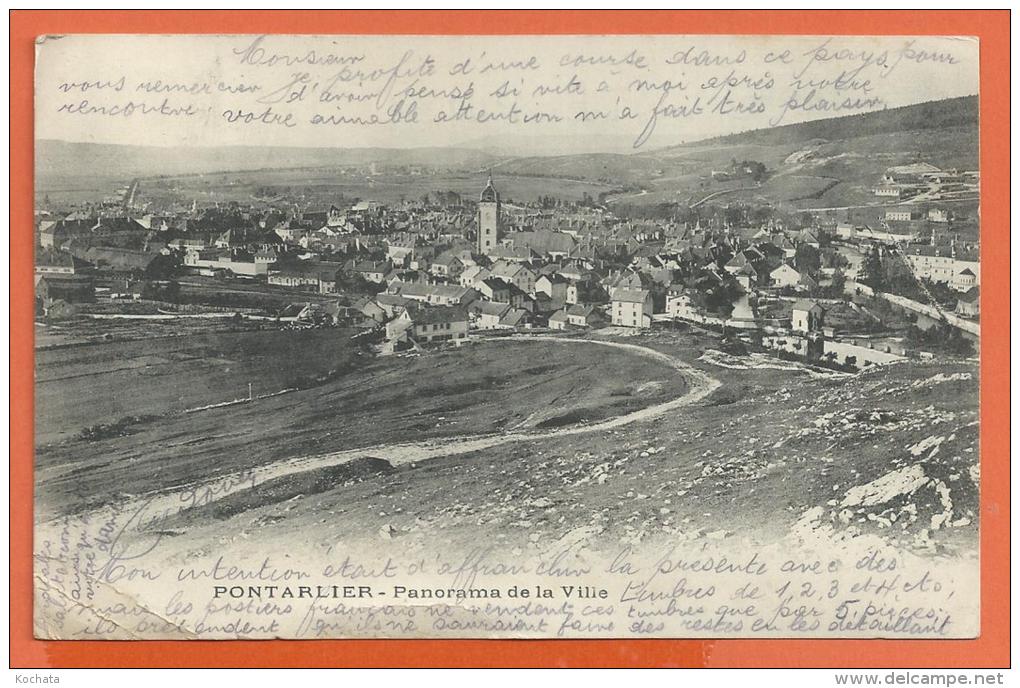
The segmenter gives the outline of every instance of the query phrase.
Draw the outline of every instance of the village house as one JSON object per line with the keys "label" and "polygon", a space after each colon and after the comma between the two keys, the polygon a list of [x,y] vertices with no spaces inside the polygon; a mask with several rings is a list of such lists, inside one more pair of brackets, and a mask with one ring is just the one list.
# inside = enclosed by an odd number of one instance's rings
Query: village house
{"label": "village house", "polygon": [[481,298],[490,301],[505,303],[510,303],[511,284],[497,277],[490,277],[475,283],[474,289],[479,293]]}
{"label": "village house", "polygon": [[736,275],[736,280],[738,284],[746,290],[750,290],[763,281],[761,274],[754,264],[748,262]]}
{"label": "village house", "polygon": [[269,284],[307,290],[313,290],[325,294],[331,294],[337,291],[336,283],[341,270],[340,263],[312,260],[294,260],[279,264],[269,272],[267,280]]}
{"label": "village house", "polygon": [[438,277],[444,278],[452,280],[457,280],[464,269],[464,264],[457,256],[447,252],[436,257],[432,262],[430,266],[430,272]]}
{"label": "village house", "polygon": [[380,284],[384,284],[391,265],[384,261],[365,261],[351,260],[343,265],[343,271],[349,274],[357,275],[368,281]]}
{"label": "village house", "polygon": [[538,260],[540,257],[536,252],[526,247],[516,247],[500,245],[490,249],[486,255],[493,261],[503,261],[513,263],[526,263]]}
{"label": "village house", "polygon": [[816,249],[821,248],[822,233],[820,229],[813,227],[808,227],[801,230],[797,235],[797,242],[800,243],[806,244]]}
{"label": "village house", "polygon": [[885,220],[888,222],[908,222],[920,219],[921,215],[918,211],[907,209],[897,209],[893,210],[887,210],[885,214]]}
{"label": "village house", "polygon": [[35,285],[35,295],[42,307],[43,312],[48,312],[52,305],[61,301],[69,304],[89,302],[94,300],[95,292],[94,283],[92,277],[84,275],[65,275],[50,274],[41,276]]}
{"label": "village house", "polygon": [[[545,294],[553,299],[559,299],[569,303],[568,295],[571,285],[570,281],[556,273],[539,276],[535,283],[535,290],[536,294]],[[575,286],[573,292],[574,299],[573,302],[576,303],[577,297],[577,291]]]}
{"label": "village house", "polygon": [[[377,302],[378,294],[377,297],[365,296],[358,299],[350,306],[366,318],[378,324],[383,323],[392,316]],[[384,295],[388,297],[393,295]]]}
{"label": "village house", "polygon": [[791,326],[792,330],[805,333],[814,332],[820,332],[824,324],[825,309],[815,301],[802,299],[797,301],[793,304],[791,316]]}
{"label": "village house", "polygon": [[311,228],[300,225],[292,220],[286,220],[276,225],[273,230],[280,239],[287,243],[297,243],[311,232]]}
{"label": "village house", "polygon": [[873,192],[875,196],[885,198],[899,198],[901,195],[901,187],[894,184],[880,184],[873,188]]}
{"label": "village house", "polygon": [[572,282],[578,283],[591,281],[591,273],[589,269],[585,267],[583,263],[579,261],[573,260],[564,264],[557,269],[556,273]]}
{"label": "village house", "polygon": [[524,292],[529,294],[534,293],[537,276],[536,272],[523,264],[504,261],[497,261],[490,269],[491,275],[516,286]]}
{"label": "village house", "polygon": [[458,279],[459,284],[464,287],[475,287],[476,284],[488,278],[491,274],[487,268],[477,265],[466,266]]}
{"label": "village house", "polygon": [[[949,283],[951,288],[958,291],[966,291],[978,285],[978,276],[971,267],[964,267],[956,271]],[[954,271],[958,268],[954,263]]]}
{"label": "village house", "polygon": [[79,274],[88,268],[88,264],[65,251],[43,249],[36,253],[34,271],[36,285],[42,277],[48,275],[62,276]]}
{"label": "village house", "polygon": [[[806,272],[802,272],[800,275],[799,285],[795,288],[799,291],[810,293],[818,289],[820,285],[818,281]],[[835,270],[831,271],[834,275]]]}
{"label": "village house", "polygon": [[974,318],[978,317],[980,313],[980,287],[974,286],[961,295],[957,301],[955,312],[961,317]]}
{"label": "village house", "polygon": [[509,302],[512,307],[516,309],[523,309],[530,312],[534,312],[536,300],[529,294],[524,292],[515,285],[511,284],[510,287]]}
{"label": "village house", "polygon": [[445,306],[466,305],[478,297],[478,292],[472,289],[453,285],[445,285],[396,282],[389,286],[390,293],[395,293],[404,298],[429,304]]}
{"label": "village house", "polygon": [[310,261],[294,261],[279,265],[268,273],[267,282],[273,285],[299,289],[318,290],[319,286],[319,274],[316,264]]}
{"label": "village house", "polygon": [[549,319],[550,327],[554,329],[564,329],[568,327],[583,328],[593,328],[602,326],[605,320],[601,312],[595,306],[574,304],[555,312]]}
{"label": "village house", "polygon": [[771,243],[782,252],[782,257],[785,259],[791,259],[795,257],[796,253],[796,247],[792,240],[783,232],[772,237]]}
{"label": "village house", "polygon": [[963,291],[980,284],[980,264],[976,257],[961,251],[957,252],[952,246],[944,247],[925,245],[914,245],[904,252],[904,258],[910,265],[917,278],[930,280],[934,282],[947,284],[954,289]]}
{"label": "village house", "polygon": [[228,229],[218,235],[212,244],[217,248],[224,249],[256,249],[272,246],[281,246],[284,242],[275,232],[263,230],[255,227],[245,226]]}
{"label": "village house", "polygon": [[172,250],[185,252],[193,250],[199,250],[207,248],[208,244],[206,240],[200,237],[180,237],[171,240],[167,244],[167,248]]}
{"label": "village house", "polygon": [[526,309],[510,307],[512,308],[504,314],[500,321],[500,326],[504,328],[520,329],[531,327],[534,321],[534,315]]}
{"label": "village house", "polygon": [[780,288],[792,288],[796,287],[800,284],[801,274],[796,269],[789,265],[784,263],[770,273],[770,279],[773,286]]}
{"label": "village house", "polygon": [[925,162],[917,162],[888,168],[883,175],[882,180],[882,184],[914,184],[925,183],[933,175],[937,175],[941,172],[940,168]]}
{"label": "village house", "polygon": [[691,319],[698,314],[694,303],[688,290],[680,286],[675,286],[668,290],[666,298],[666,312],[668,316],[674,319]]}
{"label": "village house", "polygon": [[[385,319],[389,319],[397,316],[406,310],[426,307],[419,301],[408,299],[393,293],[382,292],[376,295],[374,302],[385,314]],[[366,306],[364,312],[370,317],[376,318],[373,314],[374,310]]]}
{"label": "village house", "polygon": [[[279,260],[280,254],[275,248],[266,248],[256,252],[254,256],[254,262],[260,265],[256,269],[256,274],[267,274],[273,265]],[[265,272],[260,268],[265,265]]]}
{"label": "village house", "polygon": [[340,263],[325,261],[316,261],[315,265],[318,278],[318,291],[322,294],[333,294],[338,292],[337,282],[343,268]]}
{"label": "village house", "polygon": [[226,250],[210,248],[196,251],[191,250],[186,253],[184,259],[184,265],[201,274],[210,276],[219,273],[228,273],[238,277],[251,278],[268,275],[270,263],[265,260],[265,254],[261,259],[246,250],[240,249]]}
{"label": "village house", "polygon": [[954,275],[954,261],[950,250],[924,245],[922,246],[911,246],[909,252],[905,253],[904,258],[911,266],[912,270],[918,278],[928,279],[934,282],[948,283]]}
{"label": "village house", "polygon": [[348,236],[331,236],[317,232],[303,237],[297,242],[304,249],[323,250],[348,255],[360,252],[365,246],[360,238]]}
{"label": "village house", "polygon": [[512,309],[509,303],[499,303],[487,301],[477,301],[471,305],[470,310],[474,317],[473,324],[479,329],[486,330],[499,329],[501,321],[506,314]]}
{"label": "village house", "polygon": [[438,307],[422,309],[415,311],[406,310],[393,320],[386,324],[386,338],[397,350],[403,345],[434,345],[451,343],[459,346],[468,340],[469,321],[466,309],[455,307]]}
{"label": "village house", "polygon": [[650,328],[653,309],[652,293],[646,289],[616,288],[612,296],[611,309],[612,325],[637,328]]}
{"label": "village house", "polygon": [[395,264],[406,264],[407,259],[414,254],[417,249],[424,244],[424,240],[418,234],[402,234],[397,236],[386,238],[386,258]]}
{"label": "village house", "polygon": [[646,285],[650,285],[650,281],[640,273],[632,270],[628,270],[621,272],[612,272],[603,279],[602,283],[611,300],[615,296],[615,292],[620,289],[638,290],[643,289]]}
{"label": "village house", "polygon": [[565,309],[559,309],[549,316],[548,321],[548,328],[555,330],[564,330],[568,329],[570,325],[568,316]]}
{"label": "village house", "polygon": [[174,271],[174,262],[170,257],[157,251],[138,250],[121,248],[92,246],[83,252],[79,257],[94,266],[100,272],[129,275],[141,278],[157,279],[170,277]]}
{"label": "village house", "polygon": [[545,230],[517,232],[509,235],[506,240],[516,249],[522,249],[526,251],[509,258],[513,260],[532,260],[526,256],[543,257],[555,261],[569,256],[577,244],[575,237],[562,232]]}

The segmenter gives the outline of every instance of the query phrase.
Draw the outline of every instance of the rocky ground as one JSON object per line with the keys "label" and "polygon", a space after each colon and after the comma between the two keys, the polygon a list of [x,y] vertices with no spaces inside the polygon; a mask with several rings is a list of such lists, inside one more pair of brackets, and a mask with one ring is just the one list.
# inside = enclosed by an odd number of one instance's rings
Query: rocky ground
{"label": "rocky ground", "polygon": [[[320,453],[287,455],[269,463],[239,454],[222,457],[231,464],[204,481],[133,495],[37,524],[37,628],[44,637],[80,637],[101,627],[108,637],[361,637],[376,635],[556,637],[712,637],[745,635],[756,628],[777,638],[806,633],[866,637],[973,637],[977,631],[978,459],[977,363],[971,361],[905,362],[853,375],[757,355],[735,356],[722,352],[715,337],[691,333],[608,335],[595,343],[515,343],[558,354],[623,352],[658,366],[655,380],[674,377],[673,394],[636,409],[575,424],[491,429],[476,435],[434,435],[390,444],[319,446]],[[242,586],[294,581],[369,586],[386,597],[279,604]],[[478,586],[501,589],[504,606],[396,601],[398,585],[457,593]],[[506,590],[546,585],[552,595],[548,604],[519,606]],[[566,596],[582,586],[606,587],[605,607]],[[563,408],[554,399],[531,411],[545,418],[562,417]],[[229,585],[252,598],[220,600],[213,587]],[[627,375],[603,380],[603,388],[637,383]],[[505,400],[493,396],[491,413],[506,416]],[[73,601],[76,593],[93,600],[88,607]]]}
{"label": "rocky ground", "polygon": [[643,543],[663,538],[696,540],[739,538],[765,543],[819,527],[846,535],[873,534],[919,553],[953,555],[974,551],[978,540],[978,367],[972,362],[903,363],[857,375],[840,374],[762,357],[731,357],[716,350],[712,339],[688,334],[633,336],[625,341],[677,356],[722,383],[711,395],[659,417],[603,431],[507,443],[477,451],[400,465],[373,464],[310,488],[311,475],[290,477],[272,487],[282,496],[271,503],[249,500],[250,508],[180,514],[178,526],[226,544],[239,538],[317,542],[401,540],[406,548],[425,541],[469,548],[480,537],[525,551],[565,537],[581,537],[601,543]]}

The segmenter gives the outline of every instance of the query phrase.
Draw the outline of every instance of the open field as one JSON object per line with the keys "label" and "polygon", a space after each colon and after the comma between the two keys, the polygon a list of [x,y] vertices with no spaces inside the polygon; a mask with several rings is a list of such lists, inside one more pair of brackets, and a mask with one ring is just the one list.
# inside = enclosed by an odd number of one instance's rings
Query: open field
{"label": "open field", "polygon": [[264,281],[258,281],[242,279],[222,280],[202,276],[188,275],[177,281],[180,287],[179,301],[183,303],[210,304],[222,307],[245,308],[260,308],[271,314],[288,305],[297,303],[318,302],[325,303],[336,300],[336,294],[321,294],[315,291],[297,289],[268,284]]}
{"label": "open field", "polygon": [[[729,357],[715,350],[716,338],[697,334],[659,333],[617,340],[675,357],[721,383],[712,393],[646,420],[585,432],[543,432],[540,439],[503,442],[465,453],[457,449],[459,437],[432,436],[430,458],[419,461],[386,461],[367,453],[348,462],[310,462],[307,469],[256,480],[247,466],[268,462],[267,453],[301,458],[325,448],[292,441],[290,449],[251,442],[243,407],[231,410],[231,422],[208,418],[234,450],[200,457],[176,455],[151,445],[145,455],[129,456],[111,443],[102,464],[84,468],[65,455],[63,466],[44,466],[40,493],[83,506],[77,491],[94,489],[90,475],[117,470],[123,494],[146,484],[172,485],[161,468],[168,461],[192,476],[220,476],[204,490],[185,489],[195,507],[177,506],[161,523],[160,538],[176,562],[247,549],[252,539],[281,551],[313,552],[342,543],[343,552],[373,560],[389,547],[411,554],[437,550],[471,553],[480,559],[510,552],[519,558],[579,545],[607,553],[629,546],[645,549],[672,545],[701,550],[723,540],[731,548],[779,543],[780,548],[814,533],[853,538],[874,536],[916,553],[967,557],[975,552],[978,520],[977,366],[971,362],[905,363],[856,375],[823,373],[783,361]],[[551,360],[556,348],[537,340],[526,343],[537,360]],[[286,412],[266,408],[259,418],[269,425]]]}
{"label": "open field", "polygon": [[[158,198],[164,189],[202,200],[231,201],[250,201],[255,190],[267,191],[272,195],[279,195],[315,203],[330,203],[338,197],[369,199],[394,205],[402,200],[415,200],[427,193],[454,191],[467,198],[474,198],[479,191],[480,179],[484,181],[484,169],[473,173],[443,173],[423,175],[388,174],[375,176],[356,174],[341,174],[339,170],[310,170],[304,169],[228,173],[216,175],[192,176],[145,181],[142,194]],[[500,192],[505,201],[522,201],[533,202],[543,195],[552,195],[565,200],[580,200],[586,192],[593,197],[614,187],[608,184],[546,177],[507,175],[500,178]]]}
{"label": "open field", "polygon": [[71,319],[51,322],[35,321],[35,344],[37,350],[89,343],[149,339],[164,337],[178,337],[190,334],[211,334],[221,332],[237,332],[276,328],[268,323],[250,322],[239,324],[228,318],[180,318],[164,320],[121,318],[94,319],[86,317],[76,317]]}
{"label": "open field", "polygon": [[[282,459],[377,444],[524,430],[551,430],[621,415],[677,397],[686,390],[686,381],[668,366],[651,359],[592,344],[492,342],[414,358],[391,358],[359,363],[350,372],[294,392],[242,404],[156,418],[127,425],[126,432],[93,440],[74,437],[79,427],[197,402],[202,395],[216,402],[246,395],[245,380],[257,369],[272,380],[256,381],[258,392],[287,388],[293,375],[323,372],[329,360],[335,368],[352,360],[337,331],[268,333],[273,355],[259,355],[231,340],[184,337],[163,349],[122,343],[46,351],[40,361],[40,427],[55,430],[39,436],[41,446],[36,456],[40,502],[70,510],[107,502],[121,495],[157,491],[265,465]],[[47,397],[46,379],[72,368],[91,373],[80,391],[65,405]],[[80,405],[85,384],[100,404]],[[152,392],[153,374],[161,374],[168,383]],[[215,375],[215,384],[204,376]]]}
{"label": "open field", "polygon": [[[475,199],[485,178],[486,170],[412,175],[392,172],[370,175],[340,168],[326,167],[236,171],[141,179],[140,194],[144,202],[168,203],[174,201],[188,203],[194,198],[201,204],[232,202],[249,203],[258,198],[283,203],[298,202],[327,208],[341,197],[348,199],[369,199],[388,204],[397,204],[404,200],[416,200],[427,193],[454,191],[469,199]],[[610,183],[541,175],[537,176],[507,174],[499,178],[500,192],[505,201],[534,202],[541,196],[551,195],[564,200],[580,200],[587,194],[594,198],[617,187]],[[47,194],[53,203],[80,202],[96,195],[112,193],[118,186],[126,185],[131,179],[114,180],[101,178],[94,180],[64,180],[39,189],[40,197]]]}
{"label": "open field", "polygon": [[36,443],[41,446],[73,437],[87,427],[115,423],[126,417],[179,413],[191,408],[247,397],[249,381],[257,395],[303,385],[320,376],[347,371],[358,356],[349,342],[350,330],[290,331],[286,330],[205,332],[140,340],[98,342],[36,351]]}
{"label": "open field", "polygon": [[[977,530],[977,366],[971,362],[905,363],[856,375],[809,371],[789,362],[701,355],[717,346],[715,337],[696,334],[662,333],[619,339],[676,357],[722,384],[708,396],[652,419],[586,433],[558,432],[562,422],[601,418],[683,395],[684,379],[650,359],[582,343],[565,346],[540,341],[482,344],[429,357],[381,360],[340,380],[292,394],[171,419],[141,429],[131,438],[68,442],[40,451],[38,496],[42,513],[56,503],[71,511],[131,495],[216,480],[237,488],[252,477],[251,471],[371,443],[362,460],[308,463],[307,470],[291,470],[179,513],[170,521],[175,532],[188,532],[188,544],[241,545],[257,530],[260,542],[300,547],[341,540],[371,544],[383,525],[409,549],[445,543],[461,551],[477,546],[478,528],[483,526],[501,546],[529,549],[576,536],[603,543],[735,537],[771,543],[801,529],[880,535],[911,550],[951,554],[972,551]],[[475,451],[452,450],[462,438],[516,428],[542,433],[540,439],[503,442]],[[431,459],[397,463],[372,458],[375,444],[426,442]],[[485,374],[472,376],[469,362],[486,361]],[[563,374],[550,378],[541,372],[547,365]],[[403,397],[413,386],[417,399]]]}
{"label": "open field", "polygon": [[949,554],[973,551],[977,528],[977,367],[970,363],[904,364],[856,376],[822,375],[771,368],[718,367],[699,360],[701,351],[714,345],[710,338],[672,334],[629,339],[681,357],[723,383],[710,397],[654,420],[603,432],[511,444],[406,465],[366,465],[336,478],[331,489],[327,468],[267,483],[261,488],[273,499],[246,499],[243,491],[224,503],[224,508],[182,513],[176,523],[189,531],[189,541],[227,537],[240,543],[257,529],[260,542],[288,542],[291,548],[343,541],[378,542],[378,529],[386,525],[406,549],[447,546],[464,552],[477,547],[478,528],[486,528],[502,552],[515,547],[527,552],[569,542],[646,544],[666,540],[704,541],[705,537],[772,543],[798,529],[833,528],[837,533],[878,534],[911,550]]}

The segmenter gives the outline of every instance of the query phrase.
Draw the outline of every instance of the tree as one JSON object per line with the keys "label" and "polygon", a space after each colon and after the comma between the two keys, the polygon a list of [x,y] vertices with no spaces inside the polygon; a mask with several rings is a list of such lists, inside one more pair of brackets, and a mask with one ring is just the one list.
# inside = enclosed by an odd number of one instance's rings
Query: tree
{"label": "tree", "polygon": [[724,212],[724,217],[727,224],[731,226],[736,226],[742,224],[745,216],[744,209],[738,206],[727,206]]}
{"label": "tree", "polygon": [[795,266],[799,272],[813,274],[817,272],[821,266],[821,258],[818,250],[809,244],[805,243],[801,243],[797,245],[794,260]]}
{"label": "tree", "polygon": [[831,280],[830,291],[834,298],[838,298],[843,295],[846,281],[845,275],[841,269],[837,268],[834,272]]}
{"label": "tree", "polygon": [[883,266],[878,247],[873,247],[865,257],[862,267],[862,282],[871,287],[876,291],[885,291],[885,280]]}

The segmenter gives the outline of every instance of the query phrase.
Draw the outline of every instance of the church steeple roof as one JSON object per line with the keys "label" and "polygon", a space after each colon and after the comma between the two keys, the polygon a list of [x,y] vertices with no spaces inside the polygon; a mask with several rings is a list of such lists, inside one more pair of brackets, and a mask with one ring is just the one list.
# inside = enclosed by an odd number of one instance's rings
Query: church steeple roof
{"label": "church steeple roof", "polygon": [[499,198],[498,194],[493,185],[491,171],[488,177],[487,183],[480,196],[480,202],[498,202]]}

